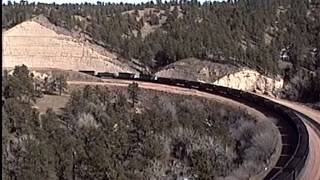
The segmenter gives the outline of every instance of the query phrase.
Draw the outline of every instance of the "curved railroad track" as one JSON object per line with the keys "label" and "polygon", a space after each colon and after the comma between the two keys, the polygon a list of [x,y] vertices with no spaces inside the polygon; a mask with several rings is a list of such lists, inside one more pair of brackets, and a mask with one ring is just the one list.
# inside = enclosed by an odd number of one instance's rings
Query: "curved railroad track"
{"label": "curved railroad track", "polygon": [[[280,131],[282,142],[282,148],[280,157],[275,166],[266,173],[265,179],[305,179],[307,180],[320,179],[319,168],[319,162],[318,162],[320,154],[317,150],[320,146],[320,136],[318,127],[312,126],[308,123],[312,122],[317,124],[316,120],[320,119],[320,112],[314,111],[311,118],[309,113],[305,113],[309,111],[302,111],[302,114],[292,110],[289,102],[281,102],[283,101],[258,96],[253,94],[235,90],[229,90],[229,88],[221,88],[229,92],[216,91],[218,89],[210,88],[212,85],[205,89],[198,87],[187,85],[181,82],[176,84],[168,82],[145,82],[138,79],[139,85],[143,88],[177,93],[177,89],[179,94],[203,96],[207,97],[206,93],[228,104],[231,99],[251,109],[257,116],[262,116],[261,112],[275,114],[280,120],[276,125]],[[115,79],[103,79],[104,82],[91,82],[69,81],[68,84],[99,85],[126,86],[137,79],[129,79],[125,80]],[[251,100],[252,97],[257,100]],[[188,81],[184,81],[183,82],[188,83]]]}
{"label": "curved railroad track", "polygon": [[309,155],[306,162],[305,166],[301,172],[301,173],[298,178],[298,179],[305,180],[320,180],[320,125],[320,111],[318,111],[299,103],[287,101],[287,100],[276,99],[266,96],[262,96],[275,102],[283,105],[290,108],[295,111],[296,114],[302,119],[306,126],[309,136]]}

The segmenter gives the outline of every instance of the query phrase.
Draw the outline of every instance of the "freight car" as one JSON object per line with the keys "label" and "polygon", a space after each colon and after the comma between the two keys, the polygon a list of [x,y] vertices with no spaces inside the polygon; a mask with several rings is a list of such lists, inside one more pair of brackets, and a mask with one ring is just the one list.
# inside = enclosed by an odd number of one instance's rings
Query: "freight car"
{"label": "freight car", "polygon": [[[270,113],[276,114],[280,121],[277,121],[276,125],[281,135],[282,144],[283,144],[281,155],[275,166],[267,175],[264,179],[282,180],[283,179],[295,179],[304,166],[309,152],[309,137],[305,126],[297,115],[291,110],[281,105],[264,98],[250,93],[232,89],[226,87],[218,86],[201,82],[196,82],[184,80],[160,77],[142,74],[136,77],[135,74],[121,72],[118,76],[112,73],[98,73],[98,77],[106,78],[104,77],[132,80],[137,80],[158,83],[162,84],[178,86],[195,89],[206,92],[237,100],[249,106],[256,108],[268,111]],[[81,71],[91,75],[95,72],[93,71]]]}
{"label": "freight car", "polygon": [[95,76],[95,71],[84,70],[80,70],[79,72],[87,74],[93,76]]}
{"label": "freight car", "polygon": [[190,87],[190,88],[195,89],[199,89],[200,87],[201,82],[195,81],[191,81],[190,83],[189,81]]}
{"label": "freight car", "polygon": [[158,77],[156,82],[169,85],[173,85],[172,79],[170,78]]}
{"label": "freight car", "polygon": [[183,87],[190,88],[191,86],[189,82],[189,81],[184,80],[180,79],[171,79],[172,83],[177,86]]}
{"label": "freight car", "polygon": [[119,72],[118,76],[116,77],[119,79],[134,79],[135,75],[136,74],[124,72]]}
{"label": "freight car", "polygon": [[116,77],[116,74],[115,73],[103,72],[99,72],[98,74],[97,72],[97,77],[102,78],[112,78]]}
{"label": "freight car", "polygon": [[147,74],[141,74],[143,73],[139,74],[139,79],[143,81],[150,81],[154,79],[154,76]]}

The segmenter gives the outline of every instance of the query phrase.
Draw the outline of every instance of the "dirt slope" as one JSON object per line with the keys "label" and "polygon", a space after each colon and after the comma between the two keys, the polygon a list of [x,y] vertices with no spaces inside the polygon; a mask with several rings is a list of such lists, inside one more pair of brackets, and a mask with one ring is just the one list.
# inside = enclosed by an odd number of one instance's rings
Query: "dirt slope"
{"label": "dirt slope", "polygon": [[52,24],[43,16],[39,16],[31,20],[26,21],[4,32],[3,37],[3,67],[13,67],[19,64],[24,64],[32,68],[55,68],[67,70],[90,70],[114,72],[135,72],[135,70],[127,64],[121,61],[119,61],[117,55],[107,51],[101,47],[90,43],[83,38],[76,37],[70,32],[63,28],[57,27]]}
{"label": "dirt slope", "polygon": [[184,79],[195,81],[203,81],[208,83],[212,83],[218,85],[238,89],[248,91],[258,92],[263,94],[267,94],[271,96],[278,96],[280,91],[283,86],[283,81],[281,78],[275,79],[265,76],[256,71],[250,69],[245,67],[238,67],[228,64],[215,63],[209,61],[201,60],[194,58],[189,58],[187,59],[181,60],[169,65],[162,70],[156,73],[156,76],[173,78]]}

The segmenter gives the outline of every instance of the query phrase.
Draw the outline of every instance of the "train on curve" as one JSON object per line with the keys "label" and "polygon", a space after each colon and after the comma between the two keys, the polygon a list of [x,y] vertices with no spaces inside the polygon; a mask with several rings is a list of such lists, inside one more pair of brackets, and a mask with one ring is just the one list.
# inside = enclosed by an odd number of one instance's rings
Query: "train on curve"
{"label": "train on curve", "polygon": [[158,77],[153,75],[141,74],[134,74],[125,72],[113,73],[108,72],[82,71],[78,71],[84,73],[104,79],[112,78],[117,79],[140,81],[176,86],[198,90],[200,91],[218,95],[238,101],[257,109],[263,112],[271,114],[277,117],[278,120],[276,125],[281,135],[282,147],[281,154],[275,166],[269,172],[264,179],[281,180],[295,180],[305,165],[309,152],[309,136],[306,127],[302,121],[293,110],[264,98],[251,93],[225,87],[202,82],[192,81],[170,78]]}

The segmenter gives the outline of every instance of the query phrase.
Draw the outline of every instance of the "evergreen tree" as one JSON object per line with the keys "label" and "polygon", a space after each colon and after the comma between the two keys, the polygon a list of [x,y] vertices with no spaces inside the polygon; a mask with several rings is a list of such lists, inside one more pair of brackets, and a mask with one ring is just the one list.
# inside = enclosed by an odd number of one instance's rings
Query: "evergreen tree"
{"label": "evergreen tree", "polygon": [[65,76],[61,75],[56,78],[57,84],[57,88],[59,92],[60,97],[63,91],[64,92],[67,87],[67,82]]}
{"label": "evergreen tree", "polygon": [[132,102],[132,107],[134,107],[135,103],[139,102],[138,101],[138,92],[139,90],[138,83],[134,82],[128,85],[128,89],[127,90],[130,98]]}
{"label": "evergreen tree", "polygon": [[26,102],[28,103],[32,101],[35,102],[35,96],[36,93],[33,80],[28,69],[25,65],[21,65],[23,66],[16,66],[13,71],[12,75],[6,75],[7,80],[5,81],[7,82],[5,87],[4,88],[4,98],[8,99],[9,98],[16,98],[20,100],[21,101]]}

